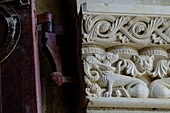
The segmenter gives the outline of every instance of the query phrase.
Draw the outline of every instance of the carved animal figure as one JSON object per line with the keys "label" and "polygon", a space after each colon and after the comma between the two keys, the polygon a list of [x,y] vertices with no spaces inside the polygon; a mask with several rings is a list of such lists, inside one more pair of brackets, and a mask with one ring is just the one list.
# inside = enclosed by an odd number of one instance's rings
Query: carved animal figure
{"label": "carved animal figure", "polygon": [[170,78],[161,78],[163,79],[158,79],[152,82],[149,87],[150,91],[150,95],[149,96],[153,98],[170,98]]}
{"label": "carved animal figure", "polygon": [[101,76],[97,82],[98,83],[100,87],[107,87],[107,91],[105,92],[104,96],[109,97],[113,96],[112,95],[112,88],[120,87],[121,86],[125,87],[125,88],[131,97],[146,98],[148,97],[149,93],[148,87],[147,86],[142,80],[135,78],[130,77],[125,75],[117,74],[113,72],[105,71],[107,72],[101,72]]}
{"label": "carved animal figure", "polygon": [[140,80],[144,81],[148,86],[151,82],[151,77],[150,77],[152,74],[153,69],[154,65],[154,60],[155,58],[153,54],[152,56],[146,55],[139,55],[141,56],[134,55],[133,58],[133,62],[134,62],[136,67],[138,71],[139,72],[141,72],[137,75],[140,75],[137,77],[140,77]]}
{"label": "carved animal figure", "polygon": [[159,60],[157,63],[155,71],[153,72],[153,76],[152,76],[153,78],[157,77],[158,79],[158,77],[162,79],[160,79],[154,80],[154,81],[150,83],[149,87],[150,91],[150,97],[157,98],[170,98],[170,78],[164,78],[162,77],[167,77],[168,72],[169,68],[170,62],[169,60]]}
{"label": "carved animal figure", "polygon": [[117,67],[116,71],[119,75],[121,72],[125,72],[124,74],[130,75],[134,77],[139,77],[143,76],[147,72],[150,74],[153,69],[153,66],[154,56],[148,56],[142,55],[140,56],[134,55],[132,60],[128,59],[122,59],[121,57],[117,63],[116,67]]}
{"label": "carved animal figure", "polygon": [[134,55],[133,57],[133,61],[134,61],[137,68],[140,72],[145,72],[145,71],[149,73],[153,70],[153,67],[154,55],[150,56],[146,55],[139,55],[141,56]]}
{"label": "carved animal figure", "polygon": [[[103,96],[110,97],[112,96],[113,88],[120,87],[125,87],[125,88],[131,97],[147,98],[149,94],[149,91],[147,85],[142,81],[136,78],[129,77],[125,75],[117,74],[115,72],[115,68],[112,67],[111,64],[116,62],[118,59],[118,55],[112,54],[114,53],[109,53],[110,58],[105,56],[102,60],[103,61],[97,60],[103,58],[98,56],[98,59],[93,56],[87,56],[84,60],[84,70],[87,77],[91,82],[95,82],[96,83],[101,87],[106,87],[107,89],[107,90]],[[109,64],[107,61],[107,60],[110,62]],[[112,61],[114,62],[111,62]]]}
{"label": "carved animal figure", "polygon": [[126,59],[120,59],[117,63],[116,68],[116,72],[117,74],[121,74],[121,72],[124,72],[125,75],[130,75],[134,77],[140,77],[144,74],[146,73],[144,71],[143,73],[138,71],[136,67],[136,66],[132,60]]}
{"label": "carved animal figure", "polygon": [[[107,53],[103,55],[95,54],[96,57],[92,56],[88,56],[83,60],[84,62],[83,61],[84,67],[84,71],[86,75],[91,81],[95,82],[100,78],[99,71],[102,70],[108,70],[115,71],[115,68],[111,66],[111,64],[117,61],[119,57],[117,56],[119,55],[111,53]],[[98,60],[98,59],[102,60],[102,62]]]}

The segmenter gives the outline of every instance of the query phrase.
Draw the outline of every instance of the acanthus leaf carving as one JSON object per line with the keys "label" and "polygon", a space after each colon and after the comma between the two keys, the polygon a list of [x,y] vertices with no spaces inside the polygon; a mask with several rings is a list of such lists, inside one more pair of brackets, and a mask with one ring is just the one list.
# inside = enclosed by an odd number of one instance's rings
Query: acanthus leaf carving
{"label": "acanthus leaf carving", "polygon": [[154,78],[157,77],[162,78],[166,76],[168,72],[170,62],[166,60],[159,60],[157,63],[156,68],[152,74],[153,79]]}
{"label": "acanthus leaf carving", "polygon": [[107,42],[111,41],[116,40],[116,36],[117,37],[115,34],[120,28],[128,22],[128,17],[121,17],[120,19],[116,19],[112,16],[97,16],[93,18],[91,16],[87,16],[87,15],[83,18],[85,19],[85,23],[84,28],[86,28],[82,31],[84,31],[83,37],[86,38],[83,40],[88,42],[92,41],[96,41],[100,42],[102,41]]}
{"label": "acanthus leaf carving", "polygon": [[145,72],[143,72],[143,73],[138,71],[133,61],[132,61],[128,59],[120,59],[118,63],[117,64],[117,73],[119,74],[122,72],[120,71],[125,71],[125,74],[130,75],[134,77],[138,76],[139,77],[145,74]]}

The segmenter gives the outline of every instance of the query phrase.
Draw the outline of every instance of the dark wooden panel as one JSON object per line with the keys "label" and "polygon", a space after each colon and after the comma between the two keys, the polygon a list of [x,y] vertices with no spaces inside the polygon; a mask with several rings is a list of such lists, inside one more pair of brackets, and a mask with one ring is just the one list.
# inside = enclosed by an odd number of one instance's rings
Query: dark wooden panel
{"label": "dark wooden panel", "polygon": [[0,104],[0,107],[1,113],[41,113],[38,110],[37,101],[37,97],[40,92],[36,92],[38,87],[36,87],[37,84],[36,79],[38,75],[38,65],[39,65],[37,61],[38,59],[35,54],[35,49],[37,49],[35,42],[36,40],[34,36],[33,38],[33,31],[35,32],[34,24],[32,20],[31,6],[29,5],[25,5],[23,6],[15,7],[14,9],[18,15],[18,17],[20,21],[21,27],[21,31],[20,38],[15,48],[9,56],[9,57],[4,60],[0,65],[1,69],[1,74],[0,72],[1,78],[1,88],[2,94],[0,98],[1,100],[2,98],[2,108]]}
{"label": "dark wooden panel", "polygon": [[2,113],[2,92],[1,79],[1,67],[0,69],[0,113]]}
{"label": "dark wooden panel", "polygon": [[29,0],[0,0],[1,4],[3,2],[9,2],[7,3],[12,2],[16,2],[29,3],[31,1]]}
{"label": "dark wooden panel", "polygon": [[0,4],[13,5],[11,6],[21,5],[30,4],[30,0],[0,0]]}

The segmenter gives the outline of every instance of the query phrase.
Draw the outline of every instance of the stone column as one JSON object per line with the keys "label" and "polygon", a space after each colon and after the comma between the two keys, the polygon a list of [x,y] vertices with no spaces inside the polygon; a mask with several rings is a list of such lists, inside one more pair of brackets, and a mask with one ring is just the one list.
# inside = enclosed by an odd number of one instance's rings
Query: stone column
{"label": "stone column", "polygon": [[143,113],[151,113],[156,111],[162,113],[169,112],[170,106],[170,73],[169,68],[170,64],[169,60],[170,38],[170,2],[163,0],[152,0],[148,1],[138,0],[96,0],[92,1],[86,0],[82,1],[78,0],[77,9],[78,14],[82,16],[81,23],[81,35],[80,37],[82,41],[81,48],[82,55],[83,73],[82,78],[84,79],[85,87],[84,89],[85,93],[84,97],[88,100],[86,108],[85,107],[87,113],[120,113],[124,112],[129,113],[134,113],[138,112]]}

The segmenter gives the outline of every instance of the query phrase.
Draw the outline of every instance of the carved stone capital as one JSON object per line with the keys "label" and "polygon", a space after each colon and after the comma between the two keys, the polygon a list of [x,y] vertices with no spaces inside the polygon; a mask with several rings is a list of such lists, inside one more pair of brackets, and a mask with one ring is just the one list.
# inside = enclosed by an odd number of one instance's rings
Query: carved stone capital
{"label": "carved stone capital", "polygon": [[[89,100],[88,107],[123,107],[130,108],[128,107],[139,108],[152,108],[169,109],[169,104],[170,94],[170,67],[170,59],[169,61],[170,53],[170,13],[166,10],[170,10],[170,1],[167,6],[163,5],[153,5],[153,0],[149,4],[151,5],[141,4],[134,1],[135,5],[124,3],[128,1],[131,3],[133,2],[129,0],[126,1],[120,0],[122,2],[114,1],[113,0],[114,4],[107,4],[108,1],[104,2],[89,2],[82,4],[82,22],[81,26],[82,52],[83,69],[84,73],[83,77],[86,85],[85,90],[86,96]],[[149,10],[149,8],[153,8],[153,10]],[[142,3],[144,1],[138,0]],[[158,1],[154,1],[157,3]]]}

